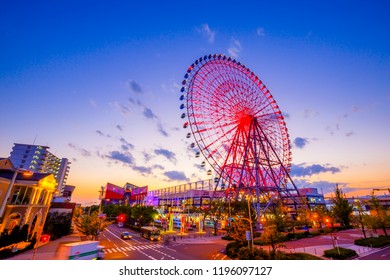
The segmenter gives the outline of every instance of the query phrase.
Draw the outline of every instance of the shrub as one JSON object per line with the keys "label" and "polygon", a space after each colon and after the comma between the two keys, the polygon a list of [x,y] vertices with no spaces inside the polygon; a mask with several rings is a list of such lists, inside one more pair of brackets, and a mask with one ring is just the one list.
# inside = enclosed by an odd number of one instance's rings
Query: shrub
{"label": "shrub", "polygon": [[238,256],[238,252],[241,246],[238,242],[234,241],[235,242],[231,242],[226,245],[226,254],[228,257],[233,259],[237,257]]}
{"label": "shrub", "polygon": [[239,249],[237,253],[237,259],[242,260],[268,260],[269,258],[269,256],[267,252],[262,249],[253,248],[253,250],[250,248],[246,246],[239,248]]}
{"label": "shrub", "polygon": [[2,249],[4,250],[0,250],[0,259],[5,259],[11,256],[12,254],[12,249]]}
{"label": "shrub", "polygon": [[234,240],[231,236],[227,235],[226,236],[222,236],[221,239],[230,241]]}
{"label": "shrub", "polygon": [[237,242],[235,241],[234,241],[227,244],[225,249],[226,255],[232,259],[236,258],[238,254],[239,248],[240,248]]}
{"label": "shrub", "polygon": [[[305,253],[293,253],[285,254],[287,253],[278,254],[282,252],[278,252],[277,256],[276,254],[277,259],[282,260],[322,260],[322,259],[314,255],[309,254]],[[281,259],[280,257],[281,255]]]}
{"label": "shrub", "polygon": [[312,235],[310,233],[309,231],[303,231],[305,232],[291,233],[286,234],[285,238],[289,241],[289,240],[298,239],[306,238]]}
{"label": "shrub", "polygon": [[353,250],[340,247],[336,247],[334,248],[329,250],[325,250],[324,252],[324,256],[328,258],[336,259],[341,260],[348,259],[357,255],[356,251]]}
{"label": "shrub", "polygon": [[363,246],[370,246],[376,248],[382,247],[388,245],[390,245],[390,237],[386,236],[381,236],[377,237],[373,237],[364,239],[365,238],[358,239],[354,241],[355,246],[356,245]]}

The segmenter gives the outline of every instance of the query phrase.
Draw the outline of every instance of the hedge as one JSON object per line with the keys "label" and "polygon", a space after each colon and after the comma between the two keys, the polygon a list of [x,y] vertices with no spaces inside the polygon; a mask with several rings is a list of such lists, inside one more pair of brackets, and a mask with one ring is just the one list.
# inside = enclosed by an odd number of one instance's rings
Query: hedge
{"label": "hedge", "polygon": [[377,237],[372,237],[364,239],[365,238],[358,239],[354,241],[355,246],[356,245],[363,246],[368,246],[376,248],[382,247],[388,245],[390,245],[390,237],[388,236],[381,236]]}
{"label": "hedge", "polygon": [[340,247],[336,247],[334,248],[329,250],[325,250],[324,253],[324,255],[325,257],[339,260],[343,260],[351,258],[358,255],[354,250],[344,248]]}

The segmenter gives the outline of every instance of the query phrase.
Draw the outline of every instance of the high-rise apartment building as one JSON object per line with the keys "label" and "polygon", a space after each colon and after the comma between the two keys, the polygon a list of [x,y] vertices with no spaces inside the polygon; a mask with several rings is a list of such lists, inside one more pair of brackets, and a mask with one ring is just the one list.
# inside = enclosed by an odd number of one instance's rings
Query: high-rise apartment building
{"label": "high-rise apartment building", "polygon": [[49,147],[45,146],[38,145],[22,144],[14,143],[14,146],[10,155],[10,159],[15,167],[43,173],[49,173],[53,174],[58,184],[57,187],[57,191],[61,193],[66,182],[70,167],[70,163],[67,158],[59,158],[50,152],[49,151]]}

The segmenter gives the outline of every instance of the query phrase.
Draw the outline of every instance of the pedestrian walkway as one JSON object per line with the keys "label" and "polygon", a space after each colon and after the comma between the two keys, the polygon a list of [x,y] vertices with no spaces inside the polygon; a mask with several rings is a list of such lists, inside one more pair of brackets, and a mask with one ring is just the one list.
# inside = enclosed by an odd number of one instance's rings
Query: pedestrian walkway
{"label": "pedestrian walkway", "polygon": [[[309,238],[305,238],[293,241],[288,241],[283,244],[287,247],[280,249],[286,252],[297,253],[295,252],[306,253],[320,257],[324,259],[324,251],[332,249],[336,246],[348,249],[354,250],[359,256],[364,256],[375,252],[380,249],[361,246],[355,245],[354,242],[356,239],[364,237],[361,231],[357,229],[349,229],[351,230],[346,230],[335,233],[316,236]],[[264,249],[267,246],[263,246]]]}

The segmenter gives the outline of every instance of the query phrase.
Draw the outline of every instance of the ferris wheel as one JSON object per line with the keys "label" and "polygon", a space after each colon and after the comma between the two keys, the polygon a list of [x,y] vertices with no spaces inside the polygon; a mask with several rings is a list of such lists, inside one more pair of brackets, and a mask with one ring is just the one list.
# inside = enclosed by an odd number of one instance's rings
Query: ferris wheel
{"label": "ferris wheel", "polygon": [[[195,149],[197,155],[202,154],[218,176],[216,183],[245,189],[257,193],[274,191],[279,193],[287,190],[287,180],[292,181],[289,175],[291,163],[290,141],[284,117],[275,100],[260,78],[244,65],[232,58],[222,55],[213,54],[201,57],[189,67],[182,83],[180,98],[183,102],[180,107],[184,112],[180,115],[185,121],[183,127],[190,129],[186,137],[195,139],[190,146]],[[294,184],[293,189],[297,190]]]}

